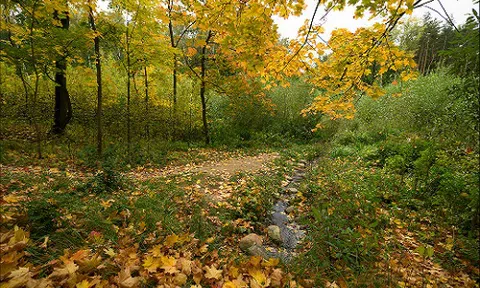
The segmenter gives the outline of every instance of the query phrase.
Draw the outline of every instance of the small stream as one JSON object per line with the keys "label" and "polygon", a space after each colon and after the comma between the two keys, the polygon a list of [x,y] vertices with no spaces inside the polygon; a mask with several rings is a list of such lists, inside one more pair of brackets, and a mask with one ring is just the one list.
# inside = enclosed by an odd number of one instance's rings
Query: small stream
{"label": "small stream", "polygon": [[298,208],[290,205],[297,196],[299,183],[304,179],[306,169],[314,163],[303,160],[300,160],[291,177],[287,177],[288,183],[286,186],[282,187],[273,208],[270,221],[271,225],[277,225],[280,229],[280,237],[275,246],[265,246],[266,254],[269,257],[280,258],[282,261],[287,262],[295,255],[295,249],[298,244],[305,236],[305,231],[303,227],[294,221],[288,214]]}

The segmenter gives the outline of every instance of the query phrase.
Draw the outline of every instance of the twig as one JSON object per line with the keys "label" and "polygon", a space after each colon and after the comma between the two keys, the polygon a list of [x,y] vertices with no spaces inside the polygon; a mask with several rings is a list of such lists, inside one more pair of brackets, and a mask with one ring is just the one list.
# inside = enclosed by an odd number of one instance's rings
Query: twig
{"label": "twig", "polygon": [[[299,49],[293,54],[284,66],[281,71],[283,71],[290,63],[299,53],[305,46],[307,43],[309,39],[308,38],[311,32],[313,25],[314,20],[319,7],[321,2],[322,1],[318,0],[312,18],[310,22],[309,28],[305,37],[305,39],[303,43]],[[333,5],[327,9],[325,13],[320,19],[321,20],[325,19],[325,17],[330,13],[328,12],[332,11],[335,6],[336,5]]]}

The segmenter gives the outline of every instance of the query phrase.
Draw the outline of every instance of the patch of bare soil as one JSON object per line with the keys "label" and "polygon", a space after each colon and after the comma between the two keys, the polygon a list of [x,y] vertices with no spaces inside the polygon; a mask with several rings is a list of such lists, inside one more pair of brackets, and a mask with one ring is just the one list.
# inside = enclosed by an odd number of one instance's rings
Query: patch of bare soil
{"label": "patch of bare soil", "polygon": [[213,176],[221,176],[225,178],[240,172],[251,173],[255,173],[260,170],[267,169],[269,164],[275,159],[279,157],[279,153],[262,153],[255,156],[240,156],[236,155],[228,159],[206,161],[199,164],[189,164],[177,166],[167,166],[160,169],[139,167],[131,171],[126,173],[126,176],[140,180],[144,180],[157,177],[166,177],[174,175],[191,174],[201,173]]}
{"label": "patch of bare soil", "polygon": [[204,164],[194,168],[190,171],[197,173],[203,173],[215,175],[222,174],[232,175],[236,173],[242,172],[249,173],[254,173],[260,170],[267,168],[267,164],[271,162],[275,159],[279,157],[279,153],[264,153],[254,156],[247,156],[228,159],[217,162],[205,163]]}

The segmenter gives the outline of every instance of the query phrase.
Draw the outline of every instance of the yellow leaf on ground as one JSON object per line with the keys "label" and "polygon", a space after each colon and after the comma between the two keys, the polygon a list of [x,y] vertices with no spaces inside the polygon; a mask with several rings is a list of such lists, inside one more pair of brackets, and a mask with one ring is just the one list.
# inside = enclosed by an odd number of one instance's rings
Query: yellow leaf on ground
{"label": "yellow leaf on ground", "polygon": [[90,286],[90,284],[88,280],[84,280],[81,282],[76,284],[76,288],[89,288]]}
{"label": "yellow leaf on ground", "polygon": [[[270,280],[266,278],[266,277],[262,271],[258,269],[249,269],[248,273],[253,279],[256,283],[257,284],[261,286],[259,287],[266,287],[270,284]],[[252,285],[252,282],[251,283]]]}
{"label": "yellow leaf on ground", "polygon": [[169,247],[173,247],[174,244],[177,243],[177,242],[179,238],[176,234],[174,234],[167,236],[165,239],[165,246]]}
{"label": "yellow leaf on ground", "polygon": [[121,270],[118,276],[118,284],[123,288],[130,288],[137,287],[140,281],[140,278],[138,277],[131,277],[130,267],[129,269],[128,267],[122,270]]}
{"label": "yellow leaf on ground", "polygon": [[178,272],[177,268],[176,267],[176,260],[174,257],[166,256],[162,256],[160,257],[162,265],[163,266],[159,267],[165,270],[165,273],[169,273],[172,274]]}
{"label": "yellow leaf on ground", "polygon": [[73,275],[78,269],[79,267],[72,261],[67,261],[64,267],[55,268],[53,272],[49,275],[49,278],[62,278],[69,275]]}
{"label": "yellow leaf on ground", "polygon": [[266,267],[274,267],[278,265],[279,263],[279,259],[277,258],[271,258],[267,260],[261,264]]}
{"label": "yellow leaf on ground", "polygon": [[183,274],[190,275],[192,272],[192,267],[191,269],[192,263],[193,262],[185,258],[181,258],[177,260],[179,261],[178,262],[181,268],[180,268]]}
{"label": "yellow leaf on ground", "polygon": [[149,272],[152,273],[156,272],[156,271],[159,267],[160,263],[159,259],[155,258],[151,256],[147,256],[142,266]]}
{"label": "yellow leaf on ground", "polygon": [[221,279],[222,275],[222,270],[220,270],[216,269],[213,265],[209,267],[207,266],[203,269],[206,271],[205,276],[208,279],[217,279],[217,280]]}
{"label": "yellow leaf on ground", "polygon": [[237,287],[233,282],[229,281],[225,282],[222,286],[222,288],[237,288]]}

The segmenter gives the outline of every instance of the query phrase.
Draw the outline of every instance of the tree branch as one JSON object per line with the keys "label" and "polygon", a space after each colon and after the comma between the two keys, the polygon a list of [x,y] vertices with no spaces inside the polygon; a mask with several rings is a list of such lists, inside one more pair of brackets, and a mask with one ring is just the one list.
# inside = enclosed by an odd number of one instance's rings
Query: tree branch
{"label": "tree branch", "polygon": [[[311,22],[310,20],[309,28],[305,37],[305,39],[302,45],[301,46],[292,56],[287,62],[282,69],[282,72],[290,63],[299,53],[305,46],[307,43],[309,39],[308,38],[311,32],[313,25],[314,20],[319,7],[321,2],[322,1],[318,0],[312,17]],[[335,6],[336,5],[332,5],[331,7],[327,9],[325,13],[320,19],[321,20],[323,20],[330,12]]]}

